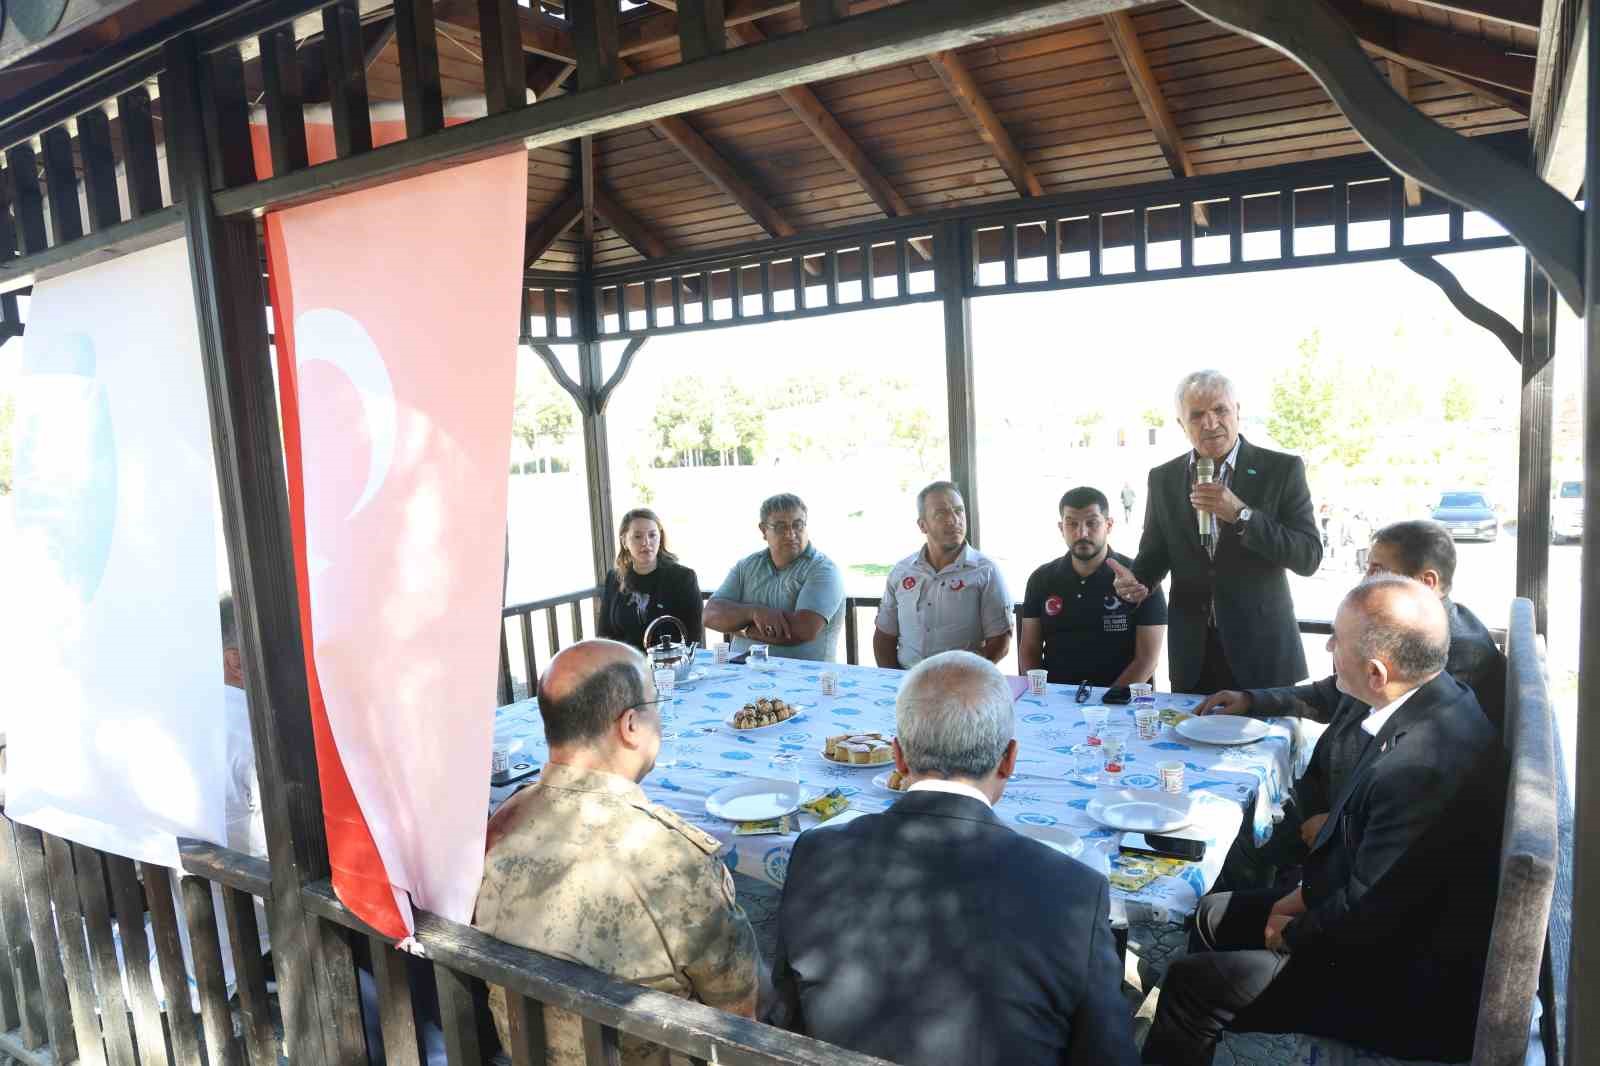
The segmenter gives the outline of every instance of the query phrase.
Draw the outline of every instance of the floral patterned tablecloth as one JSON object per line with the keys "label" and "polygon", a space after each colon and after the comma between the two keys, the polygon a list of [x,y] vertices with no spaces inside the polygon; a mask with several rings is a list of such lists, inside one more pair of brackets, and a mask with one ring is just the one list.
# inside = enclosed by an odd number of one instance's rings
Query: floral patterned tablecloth
{"label": "floral patterned tablecloth", "polygon": [[[643,781],[647,794],[731,845],[725,861],[737,871],[781,886],[796,834],[734,837],[732,824],[709,815],[705,808],[706,797],[740,778],[771,776],[770,759],[781,752],[799,755],[802,783],[818,791],[838,787],[850,798],[852,812],[885,810],[897,798],[872,783],[888,766],[857,770],[830,764],[820,756],[826,736],[846,732],[894,732],[894,704],[903,671],[776,659],[768,671],[733,665],[696,667],[695,680],[678,685],[664,717],[664,729],[678,734],[674,752]],[[1111,723],[1129,726],[1127,766],[1118,787],[1157,788],[1156,762],[1182,759],[1197,818],[1183,833],[1206,840],[1206,857],[1131,893],[1113,889],[1113,909],[1132,919],[1177,920],[1193,912],[1199,897],[1216,881],[1228,849],[1248,813],[1256,840],[1266,840],[1292,778],[1297,736],[1287,721],[1272,721],[1268,737],[1249,746],[1223,747],[1187,741],[1166,725],[1153,742],[1138,739],[1128,707],[1111,707]],[[1059,825],[1086,841],[1080,860],[1103,873],[1121,835],[1096,823],[1085,810],[1100,785],[1085,784],[1073,775],[1071,748],[1085,740],[1087,729],[1073,686],[1050,685],[1042,697],[1023,692],[1016,700],[1019,763],[996,813],[1021,832]],[[536,700],[525,700],[497,710],[495,742],[511,749],[513,761],[542,762],[547,753]],[[723,722],[748,701],[776,696],[807,708],[795,719],[763,730],[735,732]],[[1157,693],[1158,707],[1192,709],[1200,697]],[[838,673],[838,695],[822,696],[819,678],[824,669]],[[492,790],[492,804],[499,805],[516,785]],[[818,824],[810,814],[801,815],[801,832]],[[1095,690],[1087,705],[1097,704],[1104,690]]]}

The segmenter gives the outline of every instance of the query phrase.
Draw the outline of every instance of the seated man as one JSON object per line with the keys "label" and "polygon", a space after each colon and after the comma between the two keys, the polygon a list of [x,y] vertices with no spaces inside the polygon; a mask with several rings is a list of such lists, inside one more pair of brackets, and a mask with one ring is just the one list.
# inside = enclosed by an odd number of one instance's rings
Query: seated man
{"label": "seated man", "polygon": [[732,635],[735,654],[744,654],[752,644],[769,644],[773,655],[790,658],[831,661],[834,657],[845,609],[845,592],[842,576],[835,564],[808,541],[806,504],[794,494],[781,494],[766,499],[761,506],[759,527],[768,547],[737,562],[704,608],[703,627]]}
{"label": "seated man", "polygon": [[1209,1063],[1223,1029],[1306,1033],[1332,1037],[1399,1057],[1454,1061],[1470,1058],[1496,891],[1506,769],[1501,744],[1470,690],[1444,672],[1449,636],[1447,616],[1435,592],[1406,577],[1379,575],[1348,593],[1337,614],[1330,644],[1339,688],[1370,709],[1360,723],[1369,743],[1313,840],[1300,885],[1285,895],[1276,890],[1213,893],[1200,902],[1190,954],[1169,967],[1143,1057],[1147,1063]]}
{"label": "seated man", "polygon": [[993,562],[966,543],[966,515],[963,497],[953,482],[936,481],[918,492],[918,527],[927,539],[923,548],[896,564],[889,574],[877,617],[872,647],[878,667],[909,669],[926,657],[948,650],[968,650],[998,664],[1010,650],[1012,603],[1003,578]]}
{"label": "seated man", "polygon": [[886,812],[802,833],[792,850],[778,916],[772,1024],[910,1066],[1015,1066],[1133,1063],[1130,1011],[1120,992],[1122,970],[1108,921],[1108,883],[1094,871],[1005,825],[993,811],[1018,760],[1011,691],[997,667],[966,651],[949,651],[925,660],[907,674],[897,698],[896,767],[910,779],[909,792]]}
{"label": "seated man", "polygon": [[1116,578],[1108,558],[1131,568],[1132,560],[1108,549],[1108,537],[1114,525],[1104,493],[1088,486],[1070,490],[1060,499],[1058,528],[1069,550],[1066,555],[1038,568],[1029,578],[1023,607],[1019,648],[1021,671],[1044,667],[1051,683],[1090,683],[1097,686],[1119,686],[1151,680],[1166,635],[1167,609],[1163,593],[1158,586],[1138,606],[1119,599],[1113,586]]}
{"label": "seated man", "polygon": [[[1296,781],[1290,802],[1270,841],[1258,849],[1245,842],[1236,843],[1227,860],[1219,888],[1262,887],[1271,882],[1273,868],[1300,864],[1342,785],[1366,747],[1367,735],[1360,726],[1371,708],[1338,690],[1334,676],[1309,685],[1242,692],[1224,691],[1212,695],[1199,707],[1199,713],[1247,714],[1256,717],[1296,716],[1330,724],[1318,739],[1306,772]],[[1507,662],[1480,621],[1470,611],[1449,599],[1456,563],[1456,551],[1451,534],[1435,521],[1417,520],[1391,524],[1373,536],[1368,562],[1368,577],[1391,572],[1415,579],[1438,594],[1449,619],[1450,642],[1446,671],[1473,691],[1486,716],[1498,730],[1503,720]]]}
{"label": "seated man", "polygon": [[[551,755],[537,783],[516,793],[491,818],[474,926],[508,942],[588,965],[611,975],[746,1016],[754,1015],[758,958],[753,930],[735,898],[732,875],[718,857],[720,843],[667,809],[649,802],[638,783],[651,771],[662,740],[659,711],[647,660],[636,650],[614,641],[586,640],[554,656],[540,681],[537,696]],[[544,1012],[549,1061],[557,1066],[580,1066],[585,1061],[579,1017],[548,1005]],[[623,1063],[666,1065],[666,1051],[622,1035]],[[504,988],[492,986],[489,1002],[503,1046],[510,1047]]]}

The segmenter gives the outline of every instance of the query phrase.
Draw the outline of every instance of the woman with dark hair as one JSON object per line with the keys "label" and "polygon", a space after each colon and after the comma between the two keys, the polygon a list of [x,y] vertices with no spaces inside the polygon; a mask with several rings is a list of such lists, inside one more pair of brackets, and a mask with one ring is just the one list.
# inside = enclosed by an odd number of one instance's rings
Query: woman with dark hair
{"label": "woman with dark hair", "polygon": [[[695,570],[682,566],[668,549],[666,534],[657,515],[645,507],[628,511],[620,522],[618,564],[606,576],[598,626],[599,635],[643,648],[644,630],[657,618],[668,614],[684,623],[684,641],[703,641],[701,594]],[[670,625],[657,628],[659,632],[673,632]]]}

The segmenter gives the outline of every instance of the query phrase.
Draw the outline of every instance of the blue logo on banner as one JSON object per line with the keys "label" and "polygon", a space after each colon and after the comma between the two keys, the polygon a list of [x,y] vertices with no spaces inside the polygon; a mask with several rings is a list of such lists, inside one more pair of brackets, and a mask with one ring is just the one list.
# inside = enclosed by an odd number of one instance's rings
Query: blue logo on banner
{"label": "blue logo on banner", "polygon": [[780,885],[784,883],[791,849],[786,845],[778,845],[768,850],[763,859],[764,868],[770,880]]}
{"label": "blue logo on banner", "polygon": [[1017,815],[1014,820],[1022,824],[1038,826],[1053,826],[1057,824],[1057,819],[1051,815],[1029,811]]}

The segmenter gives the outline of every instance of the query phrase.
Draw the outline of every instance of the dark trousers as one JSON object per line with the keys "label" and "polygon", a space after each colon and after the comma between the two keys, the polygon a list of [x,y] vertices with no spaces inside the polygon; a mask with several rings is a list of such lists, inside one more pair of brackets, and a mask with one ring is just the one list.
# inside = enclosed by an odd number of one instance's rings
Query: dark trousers
{"label": "dark trousers", "polygon": [[[1196,914],[1189,955],[1173,962],[1165,974],[1155,1018],[1142,1052],[1142,1062],[1169,1066],[1210,1065],[1218,1039],[1237,1017],[1265,994],[1290,961],[1290,954],[1264,948],[1265,923],[1273,905],[1283,894],[1274,890],[1250,892],[1214,893],[1202,898]],[[1248,1026],[1256,1031],[1296,1031],[1301,1028],[1280,999],[1265,1022]]]}
{"label": "dark trousers", "polygon": [[1207,695],[1219,691],[1237,688],[1234,676],[1221,643],[1218,631],[1214,625],[1208,625],[1207,630],[1205,652],[1199,676],[1193,689],[1195,693]]}
{"label": "dark trousers", "polygon": [[[1291,799],[1284,804],[1284,818],[1275,826],[1270,839],[1259,846],[1255,844],[1253,827],[1246,818],[1229,851],[1213,892],[1271,889],[1282,881],[1285,871],[1296,872],[1310,852],[1301,838],[1302,819],[1297,805]],[[1281,890],[1284,895],[1293,888],[1292,884]]]}

